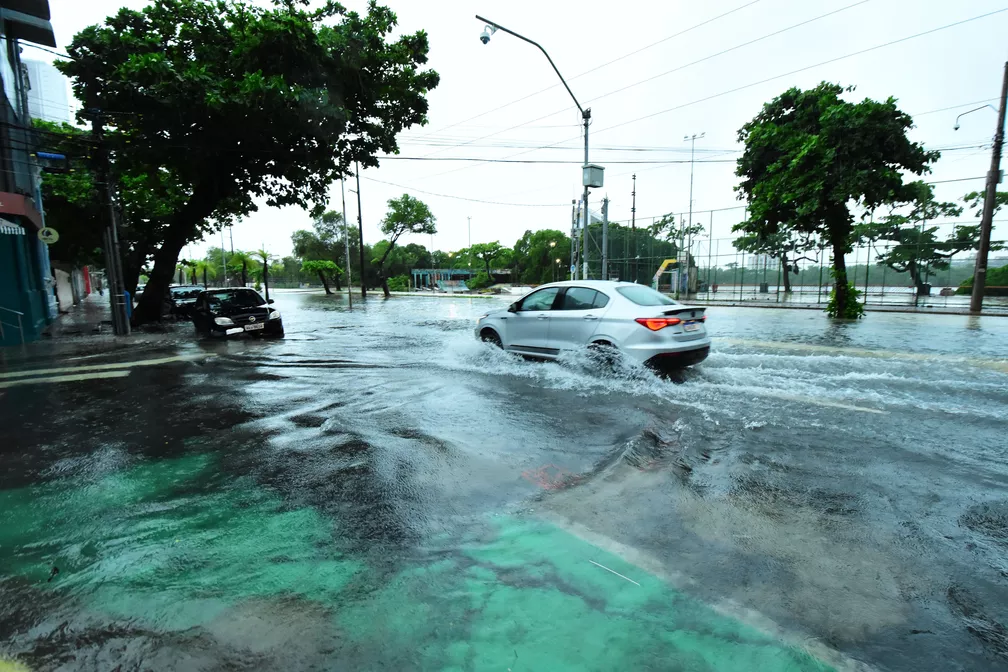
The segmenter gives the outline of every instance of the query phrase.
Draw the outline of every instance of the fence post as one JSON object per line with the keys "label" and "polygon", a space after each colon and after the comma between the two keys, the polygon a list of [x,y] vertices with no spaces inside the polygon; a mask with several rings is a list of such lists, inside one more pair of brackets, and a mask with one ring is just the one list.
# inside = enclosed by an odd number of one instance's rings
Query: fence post
{"label": "fence post", "polygon": [[822,258],[824,249],[821,241],[819,251],[817,256],[819,263],[819,277],[817,289],[817,306],[821,303],[822,286],[823,266],[823,260]]}

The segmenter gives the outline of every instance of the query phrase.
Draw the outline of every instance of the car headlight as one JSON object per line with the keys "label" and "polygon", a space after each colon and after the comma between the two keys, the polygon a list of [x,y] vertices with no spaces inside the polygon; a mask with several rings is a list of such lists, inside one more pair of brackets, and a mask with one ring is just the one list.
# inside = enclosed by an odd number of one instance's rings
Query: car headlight
{"label": "car headlight", "polygon": [[477,318],[476,323],[477,324],[479,324],[481,321],[489,316],[489,312],[488,314],[485,314]]}
{"label": "car headlight", "polygon": [[214,319],[216,324],[222,326],[229,326],[234,325],[233,319],[226,317],[218,317]]}
{"label": "car headlight", "polygon": [[275,310],[269,313],[268,319],[271,320],[276,319],[280,319],[281,315],[282,314],[278,311]]}

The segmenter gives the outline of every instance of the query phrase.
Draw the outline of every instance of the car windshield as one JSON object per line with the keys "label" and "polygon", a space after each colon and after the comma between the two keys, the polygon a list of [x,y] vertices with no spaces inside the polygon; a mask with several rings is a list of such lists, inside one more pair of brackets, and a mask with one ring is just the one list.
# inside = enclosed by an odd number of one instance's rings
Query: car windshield
{"label": "car windshield", "polygon": [[624,297],[637,305],[644,306],[679,305],[676,301],[660,293],[649,287],[641,285],[633,285],[635,286],[618,287],[617,291]]}
{"label": "car windshield", "polygon": [[249,289],[232,290],[212,292],[207,292],[207,299],[211,307],[216,308],[220,307],[227,308],[240,308],[255,307],[263,305],[265,301],[256,291]]}

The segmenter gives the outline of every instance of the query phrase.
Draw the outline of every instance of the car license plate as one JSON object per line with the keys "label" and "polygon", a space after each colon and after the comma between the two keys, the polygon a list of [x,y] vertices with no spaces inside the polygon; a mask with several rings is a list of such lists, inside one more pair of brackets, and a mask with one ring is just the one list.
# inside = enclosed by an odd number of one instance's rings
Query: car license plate
{"label": "car license plate", "polygon": [[253,324],[248,324],[244,326],[245,331],[251,331],[264,329],[265,325],[264,323],[251,323]]}
{"label": "car license plate", "polygon": [[700,328],[700,324],[696,322],[688,322],[684,324],[684,331],[688,332],[691,331],[695,331]]}

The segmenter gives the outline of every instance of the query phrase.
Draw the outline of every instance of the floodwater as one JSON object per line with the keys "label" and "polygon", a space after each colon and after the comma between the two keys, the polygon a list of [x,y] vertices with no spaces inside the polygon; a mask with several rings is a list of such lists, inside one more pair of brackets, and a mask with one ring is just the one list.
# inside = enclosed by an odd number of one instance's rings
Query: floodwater
{"label": "floodwater", "polygon": [[603,372],[579,354],[558,363],[526,362],[473,340],[474,319],[505,300],[436,297],[371,299],[348,310],[343,296],[277,293],[288,337],[282,341],[197,342],[186,327],[131,349],[101,354],[82,347],[54,361],[28,360],[0,371],[0,654],[36,670],[403,669],[513,670],[855,670],[1008,669],[1008,319],[872,313],[858,323],[831,323],[816,312],[714,307],[707,312],[714,343],[710,359],[670,381],[632,367]]}

